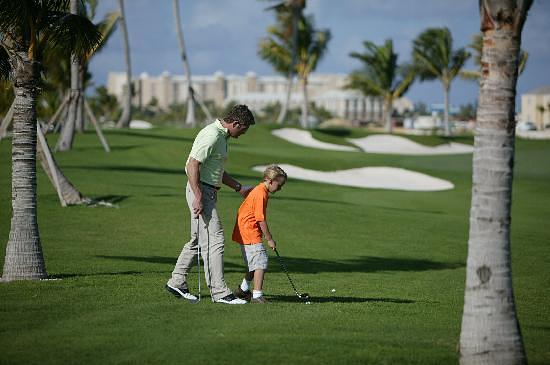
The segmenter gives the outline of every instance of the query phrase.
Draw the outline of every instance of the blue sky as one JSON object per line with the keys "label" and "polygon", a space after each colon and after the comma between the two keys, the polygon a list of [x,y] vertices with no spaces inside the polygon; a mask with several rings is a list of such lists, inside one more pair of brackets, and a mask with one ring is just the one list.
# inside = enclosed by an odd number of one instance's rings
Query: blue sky
{"label": "blue sky", "polygon": [[[478,0],[308,0],[305,13],[314,15],[317,27],[330,29],[332,36],[328,53],[318,66],[316,73],[348,73],[360,67],[360,62],[349,57],[350,52],[363,50],[362,42],[369,39],[380,45],[385,39],[392,38],[400,61],[409,61],[412,41],[425,28],[447,26],[453,34],[455,47],[463,47],[470,43],[472,35],[479,31]],[[186,45],[193,74],[211,74],[219,70],[227,74],[243,74],[250,70],[262,75],[274,74],[270,66],[256,55],[258,41],[266,34],[265,29],[274,22],[273,13],[263,10],[270,5],[270,1],[246,0],[196,0],[179,2]],[[155,76],[166,70],[174,74],[183,74],[170,0],[126,0],[125,7],[131,48],[132,72],[137,75],[143,71]],[[534,0],[522,35],[522,48],[530,52],[527,67],[518,82],[518,94],[540,86],[550,85],[550,0]],[[125,68],[121,32],[118,28],[108,44],[91,62],[91,68],[96,84],[105,84],[108,71],[121,71]],[[441,85],[436,81],[415,84],[406,95],[415,102],[440,103],[443,98]],[[456,79],[451,88],[451,102],[456,105],[477,101],[477,84]],[[118,2],[114,0],[101,0],[99,6],[97,19],[109,11],[118,9]]]}

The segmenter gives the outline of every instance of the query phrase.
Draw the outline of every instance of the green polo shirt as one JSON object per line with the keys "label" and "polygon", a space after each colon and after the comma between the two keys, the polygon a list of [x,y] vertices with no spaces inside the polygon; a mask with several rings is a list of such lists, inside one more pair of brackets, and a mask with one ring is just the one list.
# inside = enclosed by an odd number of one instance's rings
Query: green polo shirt
{"label": "green polo shirt", "polygon": [[221,187],[225,161],[226,161],[228,153],[228,140],[229,136],[227,128],[224,128],[219,119],[202,129],[195,138],[187,163],[191,157],[200,162],[200,180],[206,183],[217,187]]}

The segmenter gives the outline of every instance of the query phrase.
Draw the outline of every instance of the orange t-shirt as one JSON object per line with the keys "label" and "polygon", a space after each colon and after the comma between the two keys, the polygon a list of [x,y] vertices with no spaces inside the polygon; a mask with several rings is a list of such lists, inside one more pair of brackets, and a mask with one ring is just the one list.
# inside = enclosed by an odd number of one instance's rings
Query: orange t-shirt
{"label": "orange t-shirt", "polygon": [[239,208],[235,225],[232,237],[233,241],[242,244],[254,244],[262,242],[262,232],[259,226],[258,222],[266,220],[266,209],[269,196],[268,191],[264,183],[262,182],[253,189],[248,195]]}

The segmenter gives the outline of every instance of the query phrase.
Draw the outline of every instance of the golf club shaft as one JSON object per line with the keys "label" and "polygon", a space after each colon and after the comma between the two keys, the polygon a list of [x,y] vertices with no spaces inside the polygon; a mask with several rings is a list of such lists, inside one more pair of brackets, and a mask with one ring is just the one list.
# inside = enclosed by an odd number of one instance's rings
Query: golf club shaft
{"label": "golf club shaft", "polygon": [[197,216],[197,249],[198,249],[197,253],[197,257],[198,277],[198,301],[202,300],[201,299],[201,272],[200,267],[201,253],[201,249],[199,240],[200,220],[200,216]]}
{"label": "golf club shaft", "polygon": [[279,263],[281,267],[285,273],[293,289],[298,297],[302,297],[301,296],[297,290],[290,276],[287,268],[282,258],[279,254],[276,248],[275,250],[274,250],[278,259]]}

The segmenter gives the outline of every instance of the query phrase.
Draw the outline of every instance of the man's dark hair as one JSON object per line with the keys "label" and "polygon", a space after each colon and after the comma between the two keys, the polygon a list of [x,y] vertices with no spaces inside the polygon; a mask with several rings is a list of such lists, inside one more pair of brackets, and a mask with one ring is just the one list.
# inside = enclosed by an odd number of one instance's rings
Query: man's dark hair
{"label": "man's dark hair", "polygon": [[255,124],[254,117],[252,113],[246,105],[235,105],[225,117],[223,118],[226,123],[239,122],[237,123],[247,125],[249,126]]}

